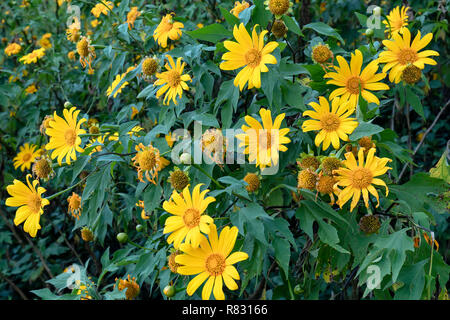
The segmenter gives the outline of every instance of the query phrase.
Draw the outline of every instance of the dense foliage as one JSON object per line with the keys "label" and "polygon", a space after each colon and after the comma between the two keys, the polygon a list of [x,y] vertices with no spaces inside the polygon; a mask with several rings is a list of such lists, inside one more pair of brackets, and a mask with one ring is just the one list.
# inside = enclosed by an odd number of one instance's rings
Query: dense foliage
{"label": "dense foliage", "polygon": [[445,1],[383,1],[257,0],[251,1],[143,0],[5,0],[0,3],[1,18],[0,85],[0,299],[414,299],[448,299],[450,239],[449,224],[450,143],[448,134],[450,73],[447,13],[450,5]]}

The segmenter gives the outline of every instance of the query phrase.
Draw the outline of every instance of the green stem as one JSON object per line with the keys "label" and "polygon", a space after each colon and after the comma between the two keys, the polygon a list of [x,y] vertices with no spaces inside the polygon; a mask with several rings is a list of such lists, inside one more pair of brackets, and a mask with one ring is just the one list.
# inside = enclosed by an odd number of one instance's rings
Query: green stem
{"label": "green stem", "polygon": [[434,240],[434,234],[431,238],[431,246],[430,263],[428,275],[428,300],[431,300],[431,278],[432,268],[433,258]]}
{"label": "green stem", "polygon": [[84,178],[77,183],[65,189],[47,197],[46,199],[50,201],[51,200],[64,193],[71,190],[72,189],[76,187],[85,181],[89,176],[88,174],[88,176]]}

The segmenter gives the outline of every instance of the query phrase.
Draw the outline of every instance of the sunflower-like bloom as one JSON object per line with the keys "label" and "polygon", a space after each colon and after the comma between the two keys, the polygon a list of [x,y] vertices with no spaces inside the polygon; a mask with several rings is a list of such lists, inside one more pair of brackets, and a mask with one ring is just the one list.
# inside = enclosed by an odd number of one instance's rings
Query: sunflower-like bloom
{"label": "sunflower-like bloom", "polygon": [[140,291],[140,288],[136,281],[135,282],[136,278],[135,277],[131,278],[129,274],[127,279],[115,279],[116,281],[119,280],[118,286],[118,290],[121,291],[125,289],[126,289],[125,295],[127,300],[132,300],[137,297]]}
{"label": "sunflower-like bloom", "polygon": [[80,128],[82,123],[83,123],[87,120],[83,118],[78,121],[77,120],[80,110],[76,110],[76,107],[72,107],[70,110],[64,109],[63,113],[64,119],[58,116],[55,110],[53,117],[48,124],[48,127],[45,132],[49,137],[50,141],[45,147],[46,150],[53,150],[51,156],[52,160],[56,158],[60,166],[62,164],[62,160],[65,156],[66,163],[70,165],[72,160],[76,160],[76,152],[83,152],[83,150],[80,146],[81,142],[79,135],[87,133],[85,130]]}
{"label": "sunflower-like bloom", "polygon": [[35,160],[36,158],[40,156],[39,150],[38,150],[36,145],[25,143],[24,145],[19,147],[19,152],[13,160],[14,162],[14,168],[17,169],[20,165],[20,170],[23,171],[26,167],[26,169],[30,169],[31,165]]}
{"label": "sunflower-like bloom", "polygon": [[31,237],[35,237],[37,233],[37,230],[41,229],[39,222],[44,207],[49,204],[49,200],[42,198],[42,194],[47,191],[42,187],[37,187],[38,183],[38,180],[34,180],[30,183],[31,174],[26,175],[27,185],[18,180],[14,179],[13,184],[6,187],[7,191],[11,197],[7,198],[5,204],[11,207],[19,207],[16,212],[14,223],[16,226],[25,221],[23,228],[25,232],[29,233]]}
{"label": "sunflower-like bloom", "polygon": [[330,95],[328,100],[332,101],[336,96],[341,96],[340,104],[350,100],[350,106],[356,108],[360,93],[367,102],[379,104],[380,102],[378,98],[368,90],[389,90],[389,86],[379,81],[386,77],[385,73],[376,74],[378,67],[378,60],[371,61],[361,72],[363,61],[363,56],[360,50],[355,50],[355,54],[351,53],[351,58],[350,67],[342,56],[336,56],[340,67],[334,66],[336,72],[332,72],[325,74],[324,78],[332,78],[332,80],[327,81],[327,84],[333,84],[342,88],[335,89]]}
{"label": "sunflower-like bloom", "polygon": [[248,8],[249,8],[250,4],[249,3],[245,1],[239,2],[240,1],[235,1],[234,6],[230,11],[230,13],[234,15],[235,17],[239,18],[239,14],[244,10]]}
{"label": "sunflower-like bloom", "polygon": [[5,54],[9,56],[14,55],[20,52],[22,48],[19,44],[15,43],[11,43],[4,49]]}
{"label": "sunflower-like bloom", "polygon": [[166,240],[169,244],[173,243],[175,248],[178,249],[183,240],[195,248],[199,247],[201,240],[201,233],[210,234],[210,228],[213,224],[213,219],[204,213],[210,203],[217,200],[213,197],[205,197],[209,190],[199,191],[202,184],[198,184],[193,188],[192,197],[189,189],[189,185],[185,187],[181,195],[174,190],[169,201],[164,201],[163,206],[164,210],[173,215],[166,219],[163,234],[171,233]]}
{"label": "sunflower-like bloom", "polygon": [[384,20],[383,23],[386,27],[386,32],[390,32],[391,36],[398,33],[403,34],[404,30],[407,29],[408,22],[408,18],[407,11],[410,7],[403,7],[398,6],[391,10],[390,12],[387,16],[387,20]]}
{"label": "sunflower-like bloom", "polygon": [[436,65],[436,61],[428,57],[431,56],[439,56],[439,53],[433,50],[427,50],[420,52],[419,51],[429,44],[434,34],[429,33],[422,37],[419,30],[411,44],[411,33],[406,27],[402,35],[398,34],[394,34],[392,40],[383,40],[383,44],[386,46],[387,50],[380,53],[378,61],[386,64],[383,68],[383,72],[387,72],[388,70],[392,69],[389,73],[389,80],[392,82],[398,83],[401,79],[403,71],[405,68],[412,64],[420,69],[424,69],[425,64]]}
{"label": "sunflower-like bloom", "polygon": [[158,98],[165,93],[163,104],[165,105],[169,105],[171,99],[176,106],[177,103],[176,99],[177,95],[181,98],[183,90],[190,90],[186,82],[189,81],[193,82],[189,74],[183,74],[184,68],[187,64],[185,62],[181,63],[182,58],[180,57],[177,59],[176,64],[171,56],[167,55],[169,63],[164,64],[167,71],[160,73],[156,73],[156,78],[159,78],[154,82],[154,86],[163,86],[156,92],[156,97]]}
{"label": "sunflower-like bloom", "polygon": [[351,134],[358,125],[356,118],[350,117],[355,112],[355,106],[351,106],[350,102],[339,103],[341,99],[337,97],[332,102],[330,111],[330,105],[327,99],[321,96],[319,98],[319,104],[313,101],[309,105],[315,110],[308,110],[303,113],[303,116],[309,116],[313,119],[304,121],[302,128],[303,132],[314,131],[320,131],[315,138],[315,145],[318,146],[323,142],[323,150],[327,150],[331,143],[335,149],[339,149],[340,145],[340,139],[344,141],[348,141],[348,135]]}
{"label": "sunflower-like bloom", "polygon": [[368,209],[369,191],[377,200],[377,208],[379,205],[379,197],[374,185],[384,186],[386,190],[386,197],[388,194],[388,188],[384,181],[376,177],[385,174],[390,168],[385,165],[392,160],[388,158],[379,158],[373,155],[377,152],[375,148],[371,148],[368,153],[364,164],[364,148],[360,148],[358,155],[358,163],[356,160],[352,152],[345,153],[346,160],[341,161],[344,166],[334,171],[336,182],[335,187],[341,186],[345,188],[342,190],[338,190],[338,199],[337,203],[341,208],[349,200],[353,197],[350,210],[352,212],[359,200],[362,194],[365,205]]}
{"label": "sunflower-like bloom", "polygon": [[[128,72],[133,70],[137,67],[134,66],[130,66],[124,73],[116,75],[116,77],[112,84],[108,88],[106,94],[108,96],[110,96],[122,80],[127,74]],[[113,98],[116,98],[117,95],[123,91],[121,90],[129,84],[129,82],[128,81],[124,81],[116,91],[113,96]]]}
{"label": "sunflower-like bloom", "polygon": [[41,49],[36,49],[34,50],[30,53],[20,58],[19,61],[25,63],[23,64],[37,63],[38,59],[42,58],[45,54],[45,48],[39,48]]}
{"label": "sunflower-like bloom", "polygon": [[138,175],[138,179],[142,182],[146,182],[143,178],[145,173],[145,177],[150,183],[156,184],[156,180],[158,179],[158,173],[165,167],[169,164],[168,160],[160,156],[159,150],[151,145],[145,146],[141,143],[134,148],[137,152],[136,156],[132,158],[133,164],[136,169],[137,167]]}
{"label": "sunflower-like bloom", "polygon": [[128,11],[127,18],[128,27],[130,30],[134,27],[134,23],[137,18],[141,15],[141,12],[139,11],[137,6],[133,6],[129,12]]}
{"label": "sunflower-like bloom", "polygon": [[270,53],[278,47],[278,43],[274,41],[268,43],[264,46],[264,37],[268,31],[266,30],[262,31],[259,36],[256,32],[256,24],[253,29],[251,38],[243,23],[238,26],[234,25],[233,34],[237,42],[231,41],[225,41],[224,46],[229,52],[224,53],[222,57],[225,61],[220,64],[221,70],[235,70],[244,67],[237,75],[234,81],[234,85],[242,90],[248,81],[248,89],[261,87],[261,72],[268,72],[267,64],[277,64],[276,58]]}
{"label": "sunflower-like bloom", "polygon": [[45,49],[48,49],[52,47],[52,45],[49,39],[51,38],[52,34],[50,33],[45,33],[38,42],[39,46]]}
{"label": "sunflower-like bloom", "polygon": [[259,111],[262,120],[262,124],[257,120],[249,115],[245,116],[245,120],[248,125],[243,125],[242,129],[244,133],[235,135],[241,141],[238,147],[245,147],[244,154],[249,154],[249,159],[250,163],[256,162],[256,166],[263,169],[267,166],[277,165],[279,158],[279,151],[285,152],[289,149],[283,144],[288,144],[291,140],[286,136],[290,129],[288,128],[284,128],[280,129],[281,124],[285,116],[284,113],[277,116],[273,123],[272,120],[271,111],[261,107],[260,112]]}
{"label": "sunflower-like bloom", "polygon": [[106,5],[102,3],[99,3],[94,6],[91,10],[91,12],[94,16],[98,18],[101,14],[108,15],[109,11],[110,10],[114,7],[114,3],[110,1],[106,1]]}
{"label": "sunflower-like bloom", "polygon": [[175,258],[175,262],[179,264],[177,268],[177,272],[182,275],[198,275],[191,280],[188,285],[186,290],[188,295],[192,296],[195,291],[206,281],[202,290],[202,300],[209,300],[212,291],[216,300],[224,300],[223,282],[229,290],[235,290],[239,288],[235,281],[240,279],[239,274],[233,264],[248,259],[248,254],[244,252],[235,252],[231,253],[234,247],[238,233],[238,227],[224,227],[221,232],[219,238],[216,227],[213,223],[210,228],[209,240],[203,235],[199,236],[201,237],[200,247],[195,248],[186,243],[182,244],[180,248],[183,254],[178,254]]}
{"label": "sunflower-like bloom", "polygon": [[169,13],[163,17],[160,23],[155,30],[153,36],[154,40],[163,48],[167,48],[167,41],[169,37],[172,40],[179,40],[183,32],[180,30],[184,28],[184,24],[177,21],[173,22],[173,13]]}

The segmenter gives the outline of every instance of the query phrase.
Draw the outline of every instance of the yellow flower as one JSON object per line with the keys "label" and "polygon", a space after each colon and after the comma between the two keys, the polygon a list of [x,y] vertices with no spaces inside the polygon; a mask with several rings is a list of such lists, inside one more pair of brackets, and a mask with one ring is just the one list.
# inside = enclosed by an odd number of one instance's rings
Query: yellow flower
{"label": "yellow flower", "polygon": [[78,121],[76,120],[81,110],[76,110],[76,107],[72,107],[70,110],[64,109],[63,111],[64,119],[58,116],[55,110],[53,118],[49,123],[45,133],[49,136],[50,140],[48,144],[45,147],[46,150],[53,150],[51,156],[52,160],[56,158],[60,166],[62,164],[62,160],[65,156],[67,164],[71,165],[71,160],[76,160],[76,152],[83,152],[83,150],[80,146],[81,142],[80,134],[86,134],[85,130],[80,128],[81,124],[85,122],[86,118],[83,118]]}
{"label": "yellow flower", "polygon": [[241,2],[237,1],[234,3],[234,7],[229,11],[236,17],[239,18],[239,14],[244,10],[247,8],[249,8],[250,4],[248,2],[244,1]]}
{"label": "yellow flower", "polygon": [[254,118],[250,116],[245,116],[245,120],[248,125],[242,125],[242,129],[244,133],[235,135],[237,139],[241,140],[239,147],[245,147],[244,154],[249,154],[249,160],[252,164],[256,160],[256,167],[260,166],[262,170],[267,166],[278,165],[279,151],[285,152],[289,149],[283,144],[288,144],[291,140],[286,136],[290,129],[288,128],[284,128],[280,129],[281,124],[285,116],[284,113],[277,116],[274,122],[272,123],[271,111],[261,107],[260,112],[259,111],[262,121],[262,125]]}
{"label": "yellow flower", "polygon": [[144,221],[145,220],[149,219],[149,216],[147,216],[145,210],[144,201],[140,200],[139,200],[137,204],[136,202],[136,206],[140,207],[142,209],[141,213],[141,217]]}
{"label": "yellow flower", "polygon": [[142,14],[140,13],[142,12],[138,11],[138,7],[134,6],[134,8],[133,6],[129,12],[128,11],[127,18],[128,27],[130,30],[134,27],[134,23],[137,18]]}
{"label": "yellow flower", "polygon": [[387,50],[380,53],[378,61],[386,64],[383,68],[383,72],[387,72],[388,70],[392,69],[389,74],[389,80],[392,82],[398,83],[401,79],[403,71],[408,65],[412,64],[420,69],[424,69],[425,64],[436,65],[436,61],[428,57],[431,56],[439,56],[439,53],[433,50],[427,50],[419,52],[422,49],[432,40],[433,34],[429,33],[421,38],[421,34],[419,30],[411,44],[411,34],[409,30],[405,28],[402,35],[398,34],[399,33],[393,35],[393,39],[389,40],[383,40],[383,44],[386,46]]}
{"label": "yellow flower", "polygon": [[45,54],[45,48],[39,48],[41,49],[36,49],[34,50],[30,53],[20,58],[19,61],[22,62],[22,60],[24,64],[36,63],[38,59],[42,58]]}
{"label": "yellow flower", "polygon": [[403,7],[398,6],[392,10],[387,16],[387,20],[382,21],[384,22],[382,23],[386,25],[386,32],[390,32],[392,38],[393,33],[394,34],[399,34],[397,33],[403,34],[404,30],[405,30],[407,25],[408,25],[408,18],[407,11],[410,7]]}
{"label": "yellow flower", "polygon": [[137,297],[140,291],[140,287],[139,286],[135,280],[136,278],[134,277],[131,279],[129,274],[127,279],[115,279],[116,281],[119,280],[118,289],[120,291],[126,289],[125,295],[127,300],[132,300]]}
{"label": "yellow flower", "polygon": [[114,6],[114,4],[110,1],[106,1],[105,4],[101,3],[96,4],[94,8],[91,9],[91,13],[96,17],[98,18],[101,14],[108,15],[110,8],[111,10]]}
{"label": "yellow flower", "polygon": [[93,70],[91,65],[92,61],[92,60],[96,58],[96,55],[94,47],[90,44],[90,40],[87,38],[83,36],[77,43],[77,51],[80,57],[79,59],[80,63],[84,69],[87,65],[89,67],[88,72],[89,74],[93,74]]}
{"label": "yellow flower", "polygon": [[67,198],[68,204],[68,212],[70,212],[74,218],[79,219],[81,215],[82,208],[81,207],[81,198],[77,193],[73,192],[72,195]]}
{"label": "yellow flower", "polygon": [[131,107],[132,109],[131,120],[133,120],[136,116],[137,115],[139,114],[139,110],[135,107],[133,106]]}
{"label": "yellow flower", "polygon": [[94,143],[97,143],[102,144],[93,148],[89,154],[91,155],[92,154],[96,152],[100,152],[102,149],[102,145],[103,145],[105,140],[105,136],[99,136],[95,139],[91,139],[90,143],[86,144],[85,148],[87,148],[91,147]]}
{"label": "yellow flower", "polygon": [[33,93],[37,92],[37,88],[36,88],[35,84],[33,84],[29,86],[25,89],[25,91],[27,95],[30,94],[35,94]]}
{"label": "yellow flower", "polygon": [[167,48],[167,41],[169,37],[172,40],[177,40],[181,38],[182,33],[181,29],[184,28],[184,24],[180,22],[173,22],[173,13],[165,15],[162,19],[160,23],[155,30],[153,36],[154,40],[163,48]]}
{"label": "yellow flower", "polygon": [[335,66],[336,72],[327,73],[323,78],[332,78],[332,80],[327,81],[327,84],[333,84],[342,88],[335,89],[330,95],[328,100],[332,101],[336,96],[341,96],[340,104],[350,100],[350,106],[356,108],[360,93],[367,102],[379,104],[380,103],[378,98],[368,90],[389,90],[389,86],[383,83],[378,82],[386,77],[385,73],[374,74],[378,71],[378,59],[371,62],[361,71],[362,68],[363,58],[361,51],[355,49],[355,54],[351,54],[350,68],[346,60],[341,56],[337,56],[339,67]]}
{"label": "yellow flower", "polygon": [[266,9],[270,11],[277,19],[279,19],[285,14],[294,12],[293,11],[291,7],[294,5],[288,0],[267,0],[263,3],[266,5]]}
{"label": "yellow flower", "polygon": [[165,134],[165,139],[169,147],[172,148],[173,145],[176,140],[175,136],[172,136],[172,134],[170,131],[166,136]]}
{"label": "yellow flower", "polygon": [[362,194],[366,207],[369,208],[369,191],[377,200],[377,208],[379,205],[379,197],[377,192],[373,185],[380,185],[385,187],[386,191],[386,197],[388,194],[388,188],[384,181],[375,177],[385,174],[389,168],[385,165],[392,160],[387,158],[379,158],[373,155],[377,152],[375,148],[371,148],[368,153],[364,165],[364,148],[360,148],[358,155],[358,164],[352,152],[345,153],[346,160],[342,161],[343,167],[340,168],[334,171],[337,182],[335,186],[340,186],[345,188],[338,192],[338,203],[341,208],[349,200],[353,197],[350,210],[352,212],[359,200]]}
{"label": "yellow flower", "polygon": [[139,181],[145,182],[143,178],[144,174],[148,181],[156,185],[156,181],[158,178],[158,172],[160,171],[169,164],[169,161],[160,156],[159,150],[151,145],[145,146],[141,143],[134,148],[137,152],[136,156],[132,158],[134,168],[137,168]]}
{"label": "yellow flower", "polygon": [[158,59],[154,56],[155,57],[147,57],[143,60],[142,65],[142,72],[144,76],[144,77],[149,78],[155,74],[158,71],[159,67],[159,63]]}
{"label": "yellow flower", "polygon": [[75,51],[71,51],[67,53],[69,54],[67,55],[69,59],[74,61],[75,59]]}
{"label": "yellow flower", "polygon": [[52,47],[50,40],[49,40],[52,34],[50,33],[45,33],[38,42],[39,46],[45,49],[48,49]]}
{"label": "yellow flower", "polygon": [[[107,96],[110,96],[111,94],[122,80],[126,75],[129,71],[136,69],[134,68],[136,67],[132,66],[128,68],[127,71],[119,75],[115,75],[117,76],[109,88],[108,86],[107,92]],[[113,98],[116,98],[117,95],[122,92],[122,89],[130,83],[126,81],[124,81],[116,91],[113,96]]]}
{"label": "yellow flower", "polygon": [[77,20],[67,29],[66,30],[66,34],[67,40],[68,40],[75,43],[76,41],[77,43],[80,37],[80,24],[79,20]]}
{"label": "yellow flower", "polygon": [[26,169],[30,169],[31,165],[39,155],[39,150],[34,150],[38,147],[36,145],[25,143],[24,145],[19,147],[19,152],[13,160],[14,162],[14,168],[17,169],[20,165],[20,170],[23,171],[26,167]]}
{"label": "yellow flower", "polygon": [[158,98],[165,93],[163,104],[165,105],[169,105],[171,99],[176,106],[177,103],[176,99],[177,95],[181,98],[183,90],[189,90],[189,86],[185,83],[188,81],[192,81],[191,77],[187,74],[183,74],[184,67],[187,66],[185,62],[181,63],[182,58],[180,57],[177,59],[176,64],[171,56],[167,55],[169,63],[164,64],[167,71],[160,73],[156,73],[156,78],[159,78],[154,82],[154,86],[161,86],[157,92],[156,97]]}
{"label": "yellow flower", "polygon": [[238,28],[236,24],[233,30],[233,35],[237,42],[229,41],[224,41],[224,46],[228,51],[221,57],[225,61],[220,64],[221,70],[235,70],[244,67],[237,75],[234,81],[234,85],[242,90],[247,82],[249,90],[254,87],[261,88],[261,72],[268,72],[267,64],[277,64],[276,58],[270,53],[278,47],[278,43],[273,41],[264,46],[264,37],[268,31],[266,30],[262,31],[259,36],[256,32],[256,24],[253,30],[251,38],[242,22]]}
{"label": "yellow flower", "polygon": [[202,290],[202,300],[209,300],[212,291],[216,300],[224,300],[223,282],[229,290],[235,290],[239,288],[235,281],[240,279],[239,274],[233,264],[248,259],[248,254],[244,252],[235,252],[231,253],[234,247],[238,233],[237,227],[224,227],[221,232],[219,238],[216,227],[213,223],[210,228],[209,237],[209,241],[205,236],[200,235],[201,240],[200,247],[195,248],[187,243],[182,244],[180,248],[185,254],[180,254],[175,257],[175,262],[181,265],[177,268],[177,272],[182,275],[198,275],[191,280],[187,287],[186,292],[190,296],[206,281]]}
{"label": "yellow flower", "polygon": [[5,54],[9,56],[14,55],[20,52],[22,47],[19,44],[15,43],[11,43],[4,49]]}
{"label": "yellow flower", "polygon": [[193,188],[192,197],[189,189],[189,185],[185,187],[181,195],[175,190],[174,190],[169,201],[164,201],[163,206],[164,210],[173,215],[166,219],[163,234],[171,233],[167,239],[168,244],[174,243],[175,249],[178,249],[183,240],[189,244],[196,248],[200,245],[201,239],[201,233],[209,234],[210,230],[210,225],[213,225],[213,219],[204,213],[210,203],[217,200],[212,197],[205,197],[209,190],[199,191],[202,184],[198,184]]}
{"label": "yellow flower", "polygon": [[327,150],[331,143],[335,149],[339,149],[340,145],[340,139],[344,141],[348,141],[348,135],[351,134],[358,125],[356,118],[349,118],[355,110],[355,106],[351,106],[349,102],[340,103],[341,98],[336,97],[332,102],[330,111],[330,105],[327,99],[321,96],[319,98],[319,104],[313,101],[309,105],[315,110],[308,110],[303,113],[303,116],[310,116],[313,120],[306,120],[302,125],[303,132],[314,131],[320,131],[315,138],[315,145],[318,146],[323,142],[323,150]]}
{"label": "yellow flower", "polygon": [[205,26],[201,23],[198,23],[196,26],[200,29],[204,27]]}
{"label": "yellow flower", "polygon": [[30,182],[31,174],[26,175],[27,185],[18,180],[14,179],[13,184],[6,187],[7,191],[11,197],[7,198],[5,204],[11,207],[19,207],[16,212],[14,223],[16,226],[25,221],[23,228],[25,232],[29,233],[31,237],[35,237],[37,233],[37,230],[41,229],[39,222],[44,207],[49,204],[49,200],[42,198],[42,193],[47,191],[42,187],[37,187],[38,183],[38,180],[33,180],[32,185]]}
{"label": "yellow flower", "polygon": [[90,22],[90,23],[93,28],[96,28],[100,22],[98,19],[95,19]]}

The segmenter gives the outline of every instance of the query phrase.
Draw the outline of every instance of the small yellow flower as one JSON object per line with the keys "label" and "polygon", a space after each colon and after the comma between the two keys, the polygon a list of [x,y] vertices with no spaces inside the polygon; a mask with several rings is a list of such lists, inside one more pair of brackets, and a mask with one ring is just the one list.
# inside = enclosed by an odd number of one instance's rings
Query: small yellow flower
{"label": "small yellow flower", "polygon": [[266,9],[270,11],[277,19],[279,19],[284,15],[288,13],[292,13],[293,12],[291,7],[294,5],[288,0],[267,0],[263,3],[266,5]]}
{"label": "small yellow flower", "polygon": [[145,177],[150,183],[156,184],[156,180],[158,179],[158,174],[163,168],[169,164],[169,161],[160,156],[159,150],[151,145],[145,146],[141,143],[134,148],[137,152],[136,156],[132,158],[134,168],[137,168],[139,181],[145,182],[143,178],[145,173]]}
{"label": "small yellow flower", "polygon": [[36,49],[34,50],[30,53],[20,58],[19,61],[25,63],[23,64],[37,63],[38,59],[42,58],[45,54],[45,48],[39,48],[41,49]]}
{"label": "small yellow flower", "polygon": [[25,91],[27,95],[31,94],[35,94],[33,93],[37,92],[37,88],[36,88],[35,84],[33,84],[29,86],[25,89]]}
{"label": "small yellow flower", "polygon": [[143,60],[142,65],[142,72],[144,76],[144,77],[149,78],[156,74],[159,68],[159,62],[157,58],[155,57],[147,57]]}
{"label": "small yellow flower", "polygon": [[84,36],[78,41],[77,46],[77,51],[80,57],[79,59],[80,63],[84,69],[87,65],[88,67],[88,73],[92,74],[93,72],[92,65],[91,67],[92,60],[96,58],[96,55],[94,47],[90,44],[90,40]]}
{"label": "small yellow flower", "polygon": [[135,277],[131,278],[129,274],[127,279],[115,279],[116,281],[119,280],[118,289],[120,291],[124,291],[122,290],[126,289],[125,294],[127,300],[131,300],[135,299],[138,295],[140,291],[140,288],[136,281],[135,282],[136,278]]}
{"label": "small yellow flower", "polygon": [[[108,88],[106,94],[108,96],[110,96],[122,80],[127,74],[129,72],[135,69],[135,67],[133,66],[131,66],[123,73],[119,75],[116,75],[116,77],[112,84]],[[113,96],[113,98],[116,98],[117,95],[122,92],[122,89],[130,83],[126,81],[124,81],[116,91]]]}
{"label": "small yellow flower", "polygon": [[35,145],[27,143],[23,144],[25,145],[19,147],[19,152],[13,160],[14,162],[14,167],[16,170],[19,166],[22,172],[26,169],[30,169],[31,165],[39,155],[37,148],[39,148]]}
{"label": "small yellow flower", "polygon": [[95,19],[90,22],[90,23],[93,28],[95,28],[99,25],[100,21],[97,19]]}
{"label": "small yellow flower", "polygon": [[114,3],[110,1],[105,1],[105,4],[103,3],[102,2],[95,5],[94,8],[91,9],[91,12],[97,19],[101,14],[108,15],[109,11],[110,10],[114,7]]}
{"label": "small yellow flower", "polygon": [[141,217],[144,221],[145,220],[149,219],[149,217],[150,216],[146,215],[144,202],[145,201],[139,200],[137,204],[136,202],[136,206],[140,207],[142,209],[141,213]]}
{"label": "small yellow flower", "polygon": [[79,219],[81,215],[82,208],[81,207],[81,198],[77,193],[73,192],[71,196],[69,196],[67,200],[68,202],[68,212],[70,212],[74,218]]}
{"label": "small yellow flower", "polygon": [[131,30],[134,26],[134,23],[137,18],[142,14],[140,13],[142,12],[138,11],[138,7],[135,6],[130,8],[132,9],[128,12],[127,17],[128,28]]}
{"label": "small yellow flower", "polygon": [[248,8],[249,8],[250,4],[248,2],[244,1],[241,2],[237,1],[234,3],[234,7],[229,11],[236,17],[239,18],[239,14],[244,10]]}
{"label": "small yellow flower", "polygon": [[52,34],[50,33],[45,33],[38,42],[39,46],[45,49],[48,49],[52,47],[52,45],[49,39],[51,38]]}
{"label": "small yellow flower", "polygon": [[249,185],[246,186],[246,190],[249,192],[256,192],[260,187],[260,179],[257,174],[253,173],[248,173],[244,178],[243,180]]}
{"label": "small yellow flower", "polygon": [[383,23],[386,27],[386,32],[390,32],[390,34],[391,38],[394,34],[399,34],[397,33],[403,34],[404,30],[407,28],[408,24],[408,18],[407,11],[410,7],[401,6],[403,7],[397,6],[387,15],[387,20],[384,20]]}
{"label": "small yellow flower", "polygon": [[69,54],[67,55],[69,59],[74,61],[76,57],[75,56],[75,51],[71,51],[67,53]]}
{"label": "small yellow flower", "polygon": [[15,43],[11,43],[4,49],[5,54],[9,56],[14,55],[20,52],[22,48],[19,44]]}
{"label": "small yellow flower", "polygon": [[155,30],[153,36],[154,40],[163,48],[167,48],[167,42],[168,38],[172,40],[179,40],[183,32],[180,30],[184,28],[184,24],[177,21],[173,22],[173,13],[169,14],[165,15],[162,19],[160,23]]}

